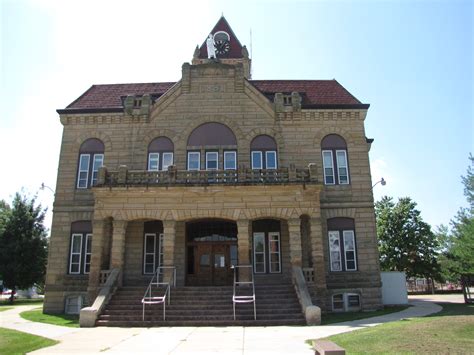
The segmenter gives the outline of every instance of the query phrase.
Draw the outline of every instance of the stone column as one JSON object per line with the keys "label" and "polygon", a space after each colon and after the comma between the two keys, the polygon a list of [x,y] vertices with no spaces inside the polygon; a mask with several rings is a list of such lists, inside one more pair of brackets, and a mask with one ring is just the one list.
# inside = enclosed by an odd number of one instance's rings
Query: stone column
{"label": "stone column", "polygon": [[111,268],[120,268],[123,272],[124,261],[125,243],[126,229],[127,225],[127,221],[119,220],[114,220],[113,223],[112,244],[111,247]]}
{"label": "stone column", "polygon": [[321,222],[319,218],[310,218],[310,229],[311,231],[310,238],[312,250],[312,256],[314,271],[314,278],[316,287],[326,289],[326,263],[324,259],[324,243],[325,239],[323,235],[322,230]]}
{"label": "stone column", "polygon": [[290,261],[292,266],[302,267],[302,253],[301,232],[301,228],[300,226],[301,222],[299,218],[288,219],[289,238],[290,250]]}
{"label": "stone column", "polygon": [[[175,265],[175,255],[176,233],[176,221],[172,220],[164,220],[163,223],[163,253],[164,251],[163,260],[162,266],[173,266],[178,267],[178,265]],[[170,279],[171,275],[171,270],[165,270],[164,275],[165,279]]]}
{"label": "stone column", "polygon": [[[237,222],[238,234],[237,238],[238,244],[238,261],[239,265],[251,265],[250,252],[250,221],[246,219],[243,220],[238,220]],[[252,268],[248,269],[241,269],[239,272],[239,281],[250,281],[250,272],[252,272]]]}
{"label": "stone column", "polygon": [[94,219],[92,225],[93,231],[91,251],[91,259],[89,276],[88,291],[89,303],[92,304],[98,292],[100,277],[100,272],[102,267],[103,259],[103,250],[105,242],[105,239],[109,237],[105,232],[105,220],[101,219]]}

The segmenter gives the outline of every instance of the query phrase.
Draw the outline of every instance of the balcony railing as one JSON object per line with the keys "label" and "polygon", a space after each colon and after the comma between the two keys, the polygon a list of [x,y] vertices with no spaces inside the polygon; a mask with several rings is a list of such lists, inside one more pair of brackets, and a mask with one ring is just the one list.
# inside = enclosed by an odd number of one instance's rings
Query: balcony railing
{"label": "balcony railing", "polygon": [[178,170],[173,166],[169,167],[167,171],[142,171],[130,170],[125,166],[120,166],[117,171],[109,171],[106,167],[102,167],[99,171],[98,180],[96,186],[101,187],[126,186],[173,186],[178,185],[199,186],[203,186],[219,184],[224,185],[270,185],[318,183],[316,167],[313,163],[306,168],[299,169],[292,166],[290,168],[268,169],[251,169],[243,167],[236,170],[198,170],[194,171],[184,170]]}

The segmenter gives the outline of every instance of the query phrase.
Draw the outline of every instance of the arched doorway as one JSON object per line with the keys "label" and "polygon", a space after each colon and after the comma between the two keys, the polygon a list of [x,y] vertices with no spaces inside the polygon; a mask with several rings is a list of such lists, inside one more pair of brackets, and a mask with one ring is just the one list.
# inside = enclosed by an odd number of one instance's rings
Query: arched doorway
{"label": "arched doorway", "polygon": [[202,220],[189,222],[186,223],[186,254],[187,265],[186,284],[190,286],[213,286],[231,285],[233,278],[233,271],[231,266],[238,264],[237,255],[237,226],[235,222],[213,219]]}

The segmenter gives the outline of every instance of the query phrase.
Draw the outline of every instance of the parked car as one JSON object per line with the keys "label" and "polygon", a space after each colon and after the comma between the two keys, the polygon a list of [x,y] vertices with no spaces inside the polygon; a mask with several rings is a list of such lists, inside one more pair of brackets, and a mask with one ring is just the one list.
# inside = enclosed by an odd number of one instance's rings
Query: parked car
{"label": "parked car", "polygon": [[[12,292],[12,290],[8,289],[3,289],[2,293],[1,291],[1,296],[0,298],[3,300],[10,299]],[[14,296],[15,299],[19,297],[15,291]]]}

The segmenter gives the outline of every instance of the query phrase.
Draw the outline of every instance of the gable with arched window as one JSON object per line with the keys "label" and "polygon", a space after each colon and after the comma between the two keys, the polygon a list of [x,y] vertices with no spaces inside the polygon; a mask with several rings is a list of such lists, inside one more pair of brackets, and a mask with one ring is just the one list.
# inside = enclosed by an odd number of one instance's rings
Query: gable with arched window
{"label": "gable with arched window", "polygon": [[207,170],[237,170],[237,140],[234,134],[230,128],[223,124],[215,122],[209,122],[201,125],[194,129],[188,137],[187,146],[187,170],[201,170],[202,165]]}
{"label": "gable with arched window", "polygon": [[277,150],[277,145],[275,139],[267,135],[259,135],[253,139],[250,146],[251,150],[251,163],[252,169],[277,169],[278,165]]}
{"label": "gable with arched window", "polygon": [[86,189],[95,185],[98,177],[98,170],[103,166],[104,156],[104,150],[105,150],[103,142],[95,138],[90,138],[83,142],[79,150],[79,155],[77,179],[77,183],[76,187],[79,189]]}
{"label": "gable with arched window", "polygon": [[350,183],[348,162],[347,147],[346,141],[340,136],[336,134],[331,134],[324,137],[321,143],[324,177],[324,183],[327,185],[334,185],[338,184],[342,185],[346,185]]}
{"label": "gable with arched window", "polygon": [[151,141],[148,147],[148,162],[147,166],[149,171],[167,170],[169,166],[173,165],[174,161],[174,143],[168,138],[163,136],[155,138]]}

